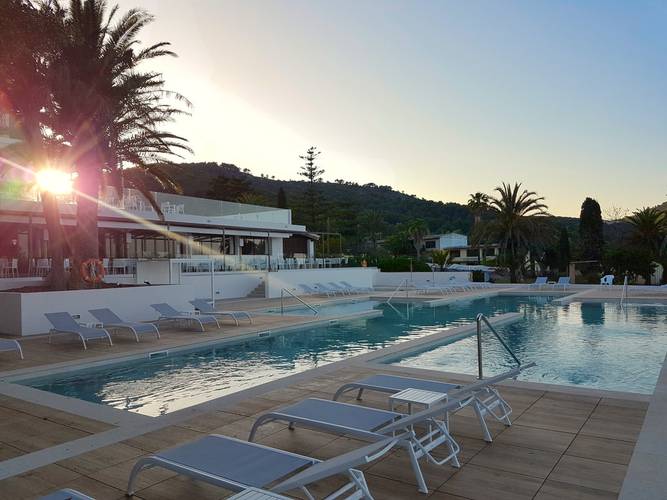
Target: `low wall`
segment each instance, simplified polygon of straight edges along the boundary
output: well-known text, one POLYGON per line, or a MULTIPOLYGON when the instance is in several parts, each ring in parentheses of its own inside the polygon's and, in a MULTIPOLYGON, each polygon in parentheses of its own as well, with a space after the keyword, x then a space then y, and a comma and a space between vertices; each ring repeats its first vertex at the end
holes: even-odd
POLYGON ((80 322, 94 322, 94 318, 88 313, 89 309, 108 307, 125 319, 131 321, 146 321, 156 319, 158 314, 149 306, 154 303, 166 302, 177 308, 191 310, 192 306, 187 302, 196 297, 191 285, 166 285, 164 286, 142 286, 123 288, 26 293, 0 292, 0 309, 2 313, 2 320, 0 324, 0 333, 18 336, 25 336, 48 333, 50 325, 43 313, 64 311, 80 315, 80 322))
MULTIPOLYGON (((233 272, 215 273, 213 287, 216 299, 238 298, 245 297, 266 279, 267 272, 233 272)), ((210 273, 182 273, 177 279, 179 283, 191 286, 197 298, 211 298, 211 278, 210 273)))
POLYGON ((444 285, 451 284, 450 280, 467 281, 471 281, 471 273, 467 272, 379 272, 374 277, 374 287, 397 287, 402 281, 407 280, 417 286, 432 284, 444 285))
POLYGON ((374 278, 378 273, 377 268, 360 268, 332 268, 312 269, 284 270, 275 272, 267 273, 266 296, 270 298, 280 297, 281 289, 285 288, 299 291, 299 284, 305 284, 313 287, 315 283, 322 283, 326 285, 329 282, 336 282, 345 281, 354 286, 361 287, 373 287, 374 278))

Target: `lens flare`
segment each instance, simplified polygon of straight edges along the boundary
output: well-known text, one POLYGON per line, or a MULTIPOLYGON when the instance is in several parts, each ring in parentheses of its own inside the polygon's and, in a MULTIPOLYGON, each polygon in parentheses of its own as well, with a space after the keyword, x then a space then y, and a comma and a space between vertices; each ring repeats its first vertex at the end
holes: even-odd
POLYGON ((40 190, 49 192, 56 195, 62 195, 71 193, 73 188, 72 176, 68 173, 60 170, 48 168, 38 171, 35 175, 37 184, 40 190))

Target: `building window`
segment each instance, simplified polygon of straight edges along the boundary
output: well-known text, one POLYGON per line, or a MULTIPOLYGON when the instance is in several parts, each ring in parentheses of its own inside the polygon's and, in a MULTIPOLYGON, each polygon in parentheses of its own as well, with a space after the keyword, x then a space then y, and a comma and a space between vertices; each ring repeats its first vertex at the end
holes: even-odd
POLYGON ((450 252, 450 257, 453 258, 457 258, 461 256, 461 250, 459 249, 451 249, 450 252))
POLYGON ((436 247, 436 241, 434 240, 429 240, 425 241, 425 248, 428 249, 435 249, 436 247))
POLYGON ((243 238, 242 255, 267 255, 267 238, 243 238))

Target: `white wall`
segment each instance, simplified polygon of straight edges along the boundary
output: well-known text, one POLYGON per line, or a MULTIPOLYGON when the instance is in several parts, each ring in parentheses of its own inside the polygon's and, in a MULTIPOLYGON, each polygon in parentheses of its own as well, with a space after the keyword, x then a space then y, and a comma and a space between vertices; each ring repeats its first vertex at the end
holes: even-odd
POLYGON ((459 281, 469 281, 471 277, 470 273, 466 272, 378 272, 374 278, 374 286, 379 287, 397 287, 402 281, 407 279, 417 286, 421 285, 434 284, 444 285, 451 284, 450 277, 459 281))
POLYGON ((284 270, 275 272, 267 273, 267 297, 271 298, 280 297, 281 289, 286 288, 292 290, 296 289, 299 290, 299 284, 305 284, 311 286, 318 282, 325 284, 331 281, 336 282, 343 280, 349 282, 351 285, 361 287, 369 287, 373 286, 374 276, 378 274, 377 268, 328 268, 326 269, 312 269, 284 270))
MULTIPOLYGON (((214 278, 214 284, 215 298, 220 299, 245 297, 265 279, 267 272, 226 272, 224 273, 215 273, 214 278)), ((180 283, 191 286, 196 298, 211 298, 211 278, 209 273, 203 273, 199 274, 191 273, 186 274, 184 272, 180 277, 180 283)))
POLYGON ((48 333, 50 325, 42 313, 64 311, 81 316, 80 322, 94 322, 94 318, 88 313, 89 309, 108 307, 128 321, 143 321, 156 319, 158 315, 149 305, 153 303, 167 302, 178 309, 193 310, 188 301, 196 297, 191 285, 168 285, 166 286, 142 286, 122 288, 26 293, 0 293, 0 307, 8 304, 9 314, 3 307, 2 314, 3 320, 0 324, 0 333, 19 336, 23 336, 48 333), (19 296, 20 307, 16 307, 15 298, 6 296, 19 296), (18 314, 20 320, 16 320, 18 314))

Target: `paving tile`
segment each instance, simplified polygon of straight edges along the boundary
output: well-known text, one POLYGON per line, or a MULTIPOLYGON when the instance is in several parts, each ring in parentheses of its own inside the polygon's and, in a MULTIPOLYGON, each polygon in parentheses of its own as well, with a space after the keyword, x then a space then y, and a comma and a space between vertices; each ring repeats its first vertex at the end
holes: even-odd
POLYGON ((244 417, 237 414, 215 411, 211 411, 191 418, 185 421, 178 423, 178 426, 181 427, 203 433, 209 433, 214 430, 223 426, 243 419, 244 417))
POLYGON ((502 432, 494 439, 494 444, 505 444, 558 453, 564 453, 575 437, 575 434, 514 424, 502 432))
POLYGON ((598 406, 591 415, 591 418, 603 419, 637 425, 642 425, 645 417, 646 411, 640 408, 629 408, 614 406, 598 406))
POLYGON ((631 408, 647 410, 650 402, 644 401, 639 401, 623 399, 611 398, 602 398, 598 406, 609 406, 631 408))
POLYGON ((584 435, 614 439, 628 441, 634 443, 637 439, 641 430, 641 424, 605 419, 607 418, 595 418, 591 417, 581 429, 580 434, 584 435))
MULTIPOLYGON (((130 473, 137 460, 133 459, 97 471, 88 475, 90 478, 112 487, 125 491, 127 487, 130 473)), ((175 473, 161 468, 144 469, 137 478, 136 486, 137 492, 172 477, 176 475, 175 473)))
POLYGON ((535 497, 535 500, 610 500, 618 498, 616 494, 606 491, 555 481, 547 480, 543 485, 535 497))
POLYGON ((33 498, 61 488, 65 484, 78 478, 80 475, 67 469, 54 464, 51 464, 32 471, 0 481, 0 491, 3 495, 8 494, 6 498, 16 499, 33 498))
POLYGON ((275 401, 255 397, 255 398, 242 401, 231 407, 222 409, 224 412, 233 413, 244 416, 252 416, 259 413, 263 413, 270 409, 279 407, 281 405, 275 401))
POLYGON ((582 435, 578 435, 565 454, 596 460, 615 463, 623 465, 627 465, 630 461, 635 446, 632 442, 582 435))
MULTIPOLYGON (((392 454, 375 463, 365 470, 365 474, 369 474, 390 479, 413 485, 416 490, 417 481, 407 453, 403 449, 392 454)), ((441 485, 454 474, 457 470, 448 463, 440 466, 430 463, 425 460, 420 460, 420 466, 429 490, 437 489, 441 485)))
POLYGON ((560 458, 560 454, 551 452, 496 443, 491 444, 477 454, 471 459, 470 464, 541 478, 546 478, 560 458))
POLYGON ((444 492, 436 491, 431 493, 427 496, 428 500, 469 500, 465 497, 459 496, 446 493, 444 492))
POLYGON ((157 483, 149 487, 142 489, 137 492, 138 496, 146 500, 181 500, 186 499, 209 500, 217 500, 229 495, 223 488, 201 481, 196 481, 181 475, 178 475, 157 483))
POLYGON ((377 476, 371 473, 367 472, 365 474, 368 485, 372 495, 376 498, 381 499, 400 499, 423 498, 426 496, 419 493, 415 485, 395 480, 389 479, 383 476, 377 476))
POLYGON ((461 496, 475 500, 485 500, 494 499, 498 500, 511 499, 529 499, 533 497, 541 486, 542 480, 533 477, 467 464, 440 487, 439 491, 461 496))
POLYGON ((112 445, 101 448, 58 462, 59 465, 79 473, 87 475, 114 465, 143 455, 146 451, 126 445, 122 443, 117 443, 112 445))
POLYGON ((151 452, 153 452, 171 447, 186 442, 192 441, 205 435, 206 434, 176 426, 169 426, 146 434, 123 441, 122 443, 132 447, 151 452))
POLYGON ((522 414, 519 418, 515 420, 516 424, 544 429, 572 433, 577 433, 583 426, 588 418, 587 414, 574 415, 562 410, 530 407, 531 408, 522 414))
POLYGON ((74 480, 63 485, 62 488, 72 488, 93 498, 96 500, 119 500, 127 497, 125 495, 125 490, 115 488, 85 476, 81 476, 74 480))
POLYGON ((0 461, 7 460, 25 454, 25 452, 8 444, 4 443, 0 443, 0 461))
MULTIPOLYGON (((253 425, 256 421, 256 417, 244 417, 240 419, 212 430, 209 433, 221 434, 230 437, 234 437, 240 439, 247 440, 253 425)), ((287 424, 276 422, 270 422, 258 428, 256 439, 266 436, 287 428, 287 424)))
MULTIPOLYGON (((450 432, 453 434, 468 437, 481 439, 483 435, 478 419, 475 417, 466 416, 457 414, 450 417, 450 432)), ((487 424, 492 437, 493 439, 502 431, 506 428, 505 425, 498 422, 492 419, 487 419, 487 424)))
POLYGON ((564 455, 560 460, 548 478, 550 480, 562 482, 615 493, 619 492, 626 472, 627 466, 606 462, 602 462, 585 458, 564 455))

